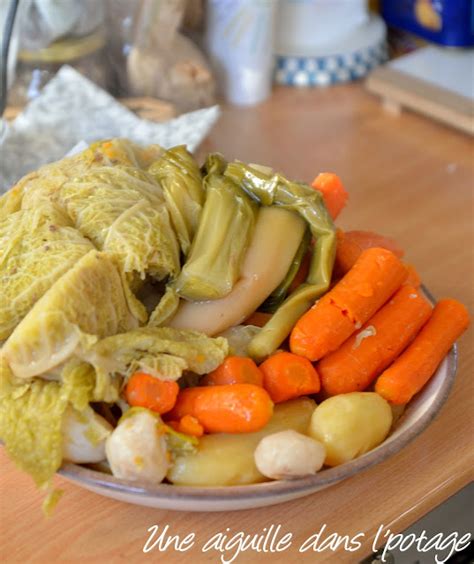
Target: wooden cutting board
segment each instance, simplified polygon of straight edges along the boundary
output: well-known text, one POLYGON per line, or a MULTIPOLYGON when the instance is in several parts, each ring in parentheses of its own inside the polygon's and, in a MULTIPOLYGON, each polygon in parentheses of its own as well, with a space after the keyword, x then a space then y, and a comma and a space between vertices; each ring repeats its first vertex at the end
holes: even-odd
POLYGON ((468 133, 474 136, 474 50, 446 49, 431 47, 426 47, 392 61, 378 68, 370 74, 366 81, 366 86, 368 90, 382 97, 385 106, 395 112, 405 108, 415 111, 468 133))

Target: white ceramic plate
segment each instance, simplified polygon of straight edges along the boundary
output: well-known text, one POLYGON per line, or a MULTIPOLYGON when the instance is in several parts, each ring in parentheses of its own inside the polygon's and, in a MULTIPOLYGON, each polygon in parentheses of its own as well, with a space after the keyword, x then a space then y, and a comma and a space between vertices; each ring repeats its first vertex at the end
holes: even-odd
MULTIPOLYGON (((448 396, 455 378, 457 366, 457 349, 455 345, 450 351, 430 381, 420 393, 412 400, 387 439, 377 448, 350 462, 334 468, 324 469, 315 475, 291 481, 276 481, 244 486, 206 487, 175 486, 170 484, 150 485, 130 482, 74 464, 64 464, 58 474, 82 487, 102 495, 130 503, 164 509, 188 511, 226 511, 255 508, 277 504, 308 495, 328 487, 385 460, 399 451, 424 431, 437 415, 448 396)), ((429 293, 424 289, 428 297, 432 299, 429 293)))

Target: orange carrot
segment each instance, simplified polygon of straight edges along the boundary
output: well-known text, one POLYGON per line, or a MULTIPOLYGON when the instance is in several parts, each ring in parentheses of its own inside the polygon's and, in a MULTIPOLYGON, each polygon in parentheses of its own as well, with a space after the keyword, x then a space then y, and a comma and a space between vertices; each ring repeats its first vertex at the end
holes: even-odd
POLYGON ((413 265, 408 264, 406 265, 407 271, 407 277, 405 281, 405 284, 415 286, 413 287, 418 288, 421 284, 421 278, 417 271, 413 265))
POLYGON ((179 432, 189 435, 197 437, 201 437, 204 433, 203 427, 196 418, 190 415, 186 415, 180 419, 178 428, 179 432))
POLYGON ((180 421, 174 420, 167 420, 166 424, 177 432, 189 435, 191 436, 200 437, 204 434, 204 430, 202 426, 196 418, 190 415, 185 415, 180 421))
POLYGON ((176 402, 179 391, 179 387, 177 383, 173 381, 167 381, 161 380, 149 374, 140 372, 136 372, 130 378, 126 386, 125 393, 125 398, 129 405, 134 406, 144 407, 161 414, 166 413, 172 409, 176 402))
POLYGON ((406 268, 392 252, 381 248, 372 248, 363 251, 350 271, 306 313, 297 321, 290 336, 290 347, 292 352, 314 361, 337 349, 353 332, 359 328, 385 303, 401 285, 406 277, 406 268))
POLYGON ((318 393, 320 389, 320 379, 318 373, 309 360, 303 357, 287 352, 280 352, 271 356, 260 365, 260 369, 263 374, 264 382, 264 387, 268 392, 273 402, 278 403, 305 395, 318 393))
POLYGON ((261 387, 263 383, 263 375, 253 360, 247 357, 228 356, 220 366, 206 376, 200 381, 200 385, 215 385, 238 384, 246 383, 247 384, 253 384, 261 387))
POLYGON ((321 299, 306 313, 297 321, 290 335, 290 350, 294 353, 307 358, 312 361, 317 360, 329 352, 337 349, 347 337, 349 337, 356 329, 355 323, 349 316, 329 299, 321 299))
POLYGON ((365 390, 382 371, 389 366, 413 339, 430 317, 432 310, 430 305, 415 287, 403 285, 388 303, 379 310, 366 324, 361 330, 346 340, 340 348, 326 356, 319 362, 317 367, 321 377, 322 389, 329 395, 333 395, 365 390))
POLYGON ((269 320, 272 316, 272 313, 260 312, 256 311, 249 316, 244 322, 244 325, 251 325, 259 327, 263 327, 269 320))
POLYGON ((434 309, 431 318, 411 344, 389 368, 383 372, 376 382, 375 390, 383 397, 394 404, 407 404, 414 395, 420 391, 433 375, 441 362, 453 344, 467 328, 469 324, 469 315, 465 306, 453 299, 439 300, 434 309))
POLYGON ((330 215, 334 220, 338 216, 344 207, 348 198, 348 194, 343 185, 339 177, 335 174, 325 172, 327 173, 320 173, 314 180, 311 185, 317 190, 322 193, 324 201, 330 215))
POLYGON ((169 426, 174 430, 178 432, 180 432, 180 422, 176 420, 167 420, 166 423, 169 426))
POLYGON ((249 384, 233 384, 235 385, 202 386, 180 390, 176 404, 169 415, 171 419, 180 419, 186 415, 191 415, 197 419, 207 433, 242 433, 258 431, 267 424, 273 414, 273 404, 268 394, 262 387, 249 384))
POLYGON ((352 267, 363 251, 369 248, 377 247, 387 249, 393 252, 397 257, 401 258, 404 254, 402 250, 393 239, 384 236, 371 231, 350 231, 344 232, 338 228, 337 233, 337 243, 335 264, 334 266, 335 274, 341 276, 347 273, 352 267))

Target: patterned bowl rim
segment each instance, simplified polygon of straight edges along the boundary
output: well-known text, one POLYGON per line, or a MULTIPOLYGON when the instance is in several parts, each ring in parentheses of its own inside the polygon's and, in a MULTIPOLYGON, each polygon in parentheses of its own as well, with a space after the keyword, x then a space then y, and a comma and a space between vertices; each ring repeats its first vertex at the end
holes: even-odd
POLYGON ((325 61, 329 59, 340 59, 345 63, 350 58, 370 54, 380 56, 386 56, 388 47, 386 38, 384 38, 372 45, 364 47, 361 47, 341 53, 339 52, 332 52, 325 54, 317 54, 313 55, 307 54, 280 54, 276 53, 274 57, 277 63, 278 63, 290 60, 295 60, 299 62, 318 61, 325 61))
MULTIPOLYGON (((289 495, 314 491, 350 477, 387 459, 409 444, 425 430, 436 417, 450 394, 456 375, 458 358, 457 345, 453 345, 447 356, 446 376, 442 382, 429 409, 397 438, 381 445, 375 449, 349 462, 336 467, 326 469, 314 475, 287 481, 274 481, 245 485, 211 487, 197 486, 183 486, 168 484, 150 485, 131 482, 75 464, 65 463, 57 473, 74 482, 82 483, 95 489, 102 489, 112 492, 167 501, 177 500, 191 502, 246 500, 255 500, 272 498, 276 500, 280 498, 284 501, 289 495)), ((436 302, 433 297, 423 285, 423 291, 432 303, 436 302)))

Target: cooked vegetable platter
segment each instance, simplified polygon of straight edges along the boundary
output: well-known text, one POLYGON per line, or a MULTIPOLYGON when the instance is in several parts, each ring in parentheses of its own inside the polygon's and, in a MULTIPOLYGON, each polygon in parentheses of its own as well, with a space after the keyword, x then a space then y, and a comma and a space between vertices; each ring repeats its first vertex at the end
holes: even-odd
POLYGON ((122 138, 95 143, 81 153, 32 172, 0 198, 0 276, 3 294, 0 306, 0 436, 13 460, 49 492, 45 507, 50 509, 59 495, 52 487, 52 476, 66 462, 80 464, 134 484, 206 487, 251 485, 269 481, 302 479, 357 459, 386 441, 406 405, 423 389, 469 321, 465 307, 454 299, 444 299, 433 305, 425 298, 416 269, 402 261, 403 252, 393 240, 371 232, 338 230, 333 222, 346 204, 347 193, 336 174, 320 173, 311 185, 291 180, 263 165, 228 162, 219 153, 209 154, 201 167, 183 145, 166 150, 158 146, 140 147, 122 138))

